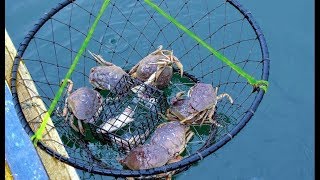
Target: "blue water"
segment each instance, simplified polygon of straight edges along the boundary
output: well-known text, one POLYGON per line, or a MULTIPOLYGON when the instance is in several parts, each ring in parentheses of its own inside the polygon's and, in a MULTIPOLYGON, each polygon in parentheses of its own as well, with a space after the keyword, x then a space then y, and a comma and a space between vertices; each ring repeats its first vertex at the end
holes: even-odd
MULTIPOLYGON (((242 5, 249 9, 263 30, 269 47, 271 64, 269 83, 270 87, 252 120, 235 138, 213 155, 209 156, 187 171, 177 176, 176 179, 236 179, 243 180, 294 179, 314 179, 314 63, 314 2, 310 0, 302 1, 297 0, 285 1, 247 1, 241 0, 242 5)), ((17 48, 26 34, 43 14, 56 5, 55 1, 32 0, 20 1, 12 1, 6 0, 6 28, 14 43, 17 48)))

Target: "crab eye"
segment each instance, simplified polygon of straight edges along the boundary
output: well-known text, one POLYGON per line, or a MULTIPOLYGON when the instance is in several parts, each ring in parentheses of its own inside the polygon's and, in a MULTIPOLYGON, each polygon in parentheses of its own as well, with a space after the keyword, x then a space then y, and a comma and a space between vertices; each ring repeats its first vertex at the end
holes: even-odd
POLYGON ((95 68, 91 68, 90 73, 94 72, 95 68))

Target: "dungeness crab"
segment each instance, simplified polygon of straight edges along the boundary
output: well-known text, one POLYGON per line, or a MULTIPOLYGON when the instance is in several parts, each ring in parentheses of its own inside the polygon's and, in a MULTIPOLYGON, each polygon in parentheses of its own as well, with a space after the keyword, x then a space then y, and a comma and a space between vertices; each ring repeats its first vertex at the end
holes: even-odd
POLYGON ((75 131, 79 132, 79 130, 82 135, 84 135, 84 131, 81 120, 82 121, 86 123, 94 123, 96 119, 99 115, 102 110, 102 105, 103 99, 100 94, 96 91, 92 89, 86 87, 82 87, 71 93, 73 87, 73 83, 72 81, 68 79, 67 96, 62 114, 66 121, 71 113, 71 116, 69 120, 70 125, 75 131), (79 129, 73 124, 74 116, 78 119, 78 125, 79 129))
POLYGON ((172 99, 170 108, 167 111, 166 115, 167 119, 172 120, 177 120, 182 123, 193 124, 198 124, 202 125, 204 122, 213 123, 218 126, 220 125, 211 118, 214 114, 216 106, 218 101, 225 97, 227 97, 232 104, 233 100, 230 95, 225 93, 217 95, 218 88, 213 88, 212 84, 197 83, 189 89, 188 93, 187 98, 182 98, 184 92, 180 92, 172 99))
POLYGON ((168 163, 173 163, 173 162, 181 160, 182 157, 180 155, 184 150, 187 143, 193 136, 193 132, 189 130, 189 127, 184 125, 177 121, 170 122, 166 122, 159 125, 152 136, 151 135, 150 143, 148 144, 141 145, 130 151, 124 159, 120 160, 120 163, 129 168, 133 170, 148 169, 162 166, 168 163))
POLYGON ((89 51, 89 52, 94 58, 97 62, 101 64, 101 66, 98 66, 91 68, 89 79, 90 83, 95 87, 103 90, 107 89, 108 90, 112 90, 126 73, 122 68, 104 60, 101 55, 97 55, 89 51))
MULTIPOLYGON (((94 58, 101 66, 98 66, 91 68, 89 79, 90 83, 96 88, 104 90, 110 90, 114 93, 119 94, 124 93, 122 88, 123 86, 125 87, 129 85, 124 83, 123 84, 117 85, 123 76, 128 74, 122 69, 122 68, 104 60, 101 55, 97 55, 89 51, 89 52, 94 58), (116 85, 118 87, 115 89, 116 85)), ((143 92, 144 94, 145 89, 142 85, 138 85, 130 89, 135 93, 137 93, 139 97, 143 97, 143 92)), ((149 75, 151 76, 145 80, 144 84, 150 84, 154 81, 156 77, 156 73, 154 72, 154 73, 149 75)))
POLYGON ((157 50, 151 53, 147 56, 145 57, 141 60, 130 70, 129 75, 140 80, 144 82, 148 80, 150 76, 154 73, 156 73, 155 79, 152 83, 152 85, 156 86, 157 88, 162 89, 166 87, 169 84, 173 74, 173 70, 172 67, 175 63, 180 70, 181 74, 182 77, 183 73, 183 66, 178 59, 178 58, 173 55, 173 51, 165 50, 161 49, 164 47, 160 45, 157 50))

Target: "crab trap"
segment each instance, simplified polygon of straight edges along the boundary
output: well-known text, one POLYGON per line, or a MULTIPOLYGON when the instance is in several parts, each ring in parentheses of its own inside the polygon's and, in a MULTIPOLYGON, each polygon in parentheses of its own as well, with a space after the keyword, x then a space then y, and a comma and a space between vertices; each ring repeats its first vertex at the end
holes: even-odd
POLYGON ((127 75, 124 75, 115 86, 107 95, 101 107, 102 111, 97 121, 89 124, 90 126, 91 134, 97 139, 104 143, 109 143, 116 146, 119 150, 129 151, 141 144, 143 144, 149 136, 160 123, 162 120, 160 114, 164 114, 165 110, 168 106, 166 99, 163 92, 136 79, 134 79, 127 75))
POLYGON ((269 65, 269 53, 263 33, 250 12, 235 0, 183 0, 172 1, 158 0, 137 0, 133 1, 103 0, 88 1, 82 0, 65 0, 44 15, 27 35, 19 47, 13 65, 11 87, 17 113, 27 133, 34 139, 34 143, 47 153, 61 161, 88 173, 118 177, 156 178, 175 174, 187 170, 190 166, 221 148, 243 129, 255 113, 268 87, 269 65))

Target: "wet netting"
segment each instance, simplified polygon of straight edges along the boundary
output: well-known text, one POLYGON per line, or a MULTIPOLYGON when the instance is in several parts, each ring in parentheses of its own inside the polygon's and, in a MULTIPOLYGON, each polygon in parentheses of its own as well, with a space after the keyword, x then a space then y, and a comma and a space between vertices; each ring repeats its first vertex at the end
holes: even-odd
MULTIPOLYGON (((187 169, 194 163, 213 153, 233 138, 247 123, 257 110, 266 90, 253 83, 250 78, 267 81, 269 73, 269 56, 267 46, 262 32, 250 13, 235 0, 179 0, 173 1, 111 0, 99 20, 92 36, 73 71, 68 81, 64 79, 91 27, 95 20, 104 1, 100 0, 67 0, 59 4, 46 14, 40 20, 28 34, 20 45, 13 66, 11 87, 18 114, 28 134, 32 137, 40 126, 63 81, 67 82, 62 94, 52 112, 42 134, 42 138, 37 144, 40 148, 61 161, 89 173, 119 177, 137 177, 144 178, 157 177, 181 172, 187 169), (209 104, 211 110, 197 114, 197 122, 185 125, 189 133, 183 133, 182 141, 171 143, 170 134, 178 141, 182 130, 167 124, 168 109, 175 103, 182 102, 176 96, 178 92, 185 91, 184 98, 188 98, 188 91, 198 83, 208 84, 217 89, 217 95, 225 93, 229 94, 233 102, 225 96, 216 103, 209 104), (161 88, 129 75, 129 71, 141 60, 161 45, 168 60, 178 59, 183 66, 183 77, 177 65, 173 65, 174 69, 169 85, 161 88), (95 82, 105 78, 101 73, 91 78, 92 68, 97 66, 113 67, 117 66, 123 69, 124 74, 117 76, 112 80, 101 80, 105 83, 116 81, 103 90, 95 82), (121 163, 132 151, 146 157, 144 164, 159 164, 149 168, 128 167, 121 163), (245 73, 241 74, 222 58, 225 57, 245 73), (152 139, 163 132, 166 138, 152 139), (170 152, 178 147, 184 147, 180 151, 170 152), (110 62, 102 65, 101 59, 110 62), (205 117, 206 121, 202 124, 198 123, 205 117), (142 147, 146 149, 141 152, 136 149, 142 147), (172 131, 165 131, 167 126, 172 131), (180 153, 180 159, 175 158, 180 153), (166 149, 167 144, 170 150, 166 149), (185 138, 191 134, 190 138, 185 138)), ((191 97, 204 104, 210 98, 202 95, 211 92, 206 90, 191 97)), ((131 164, 138 164, 137 159, 129 159, 131 164)), ((111 74, 116 74, 119 70, 113 69, 111 74)), ((163 64, 168 61, 160 60, 163 64)), ((196 110, 191 108, 193 114, 196 110)))

